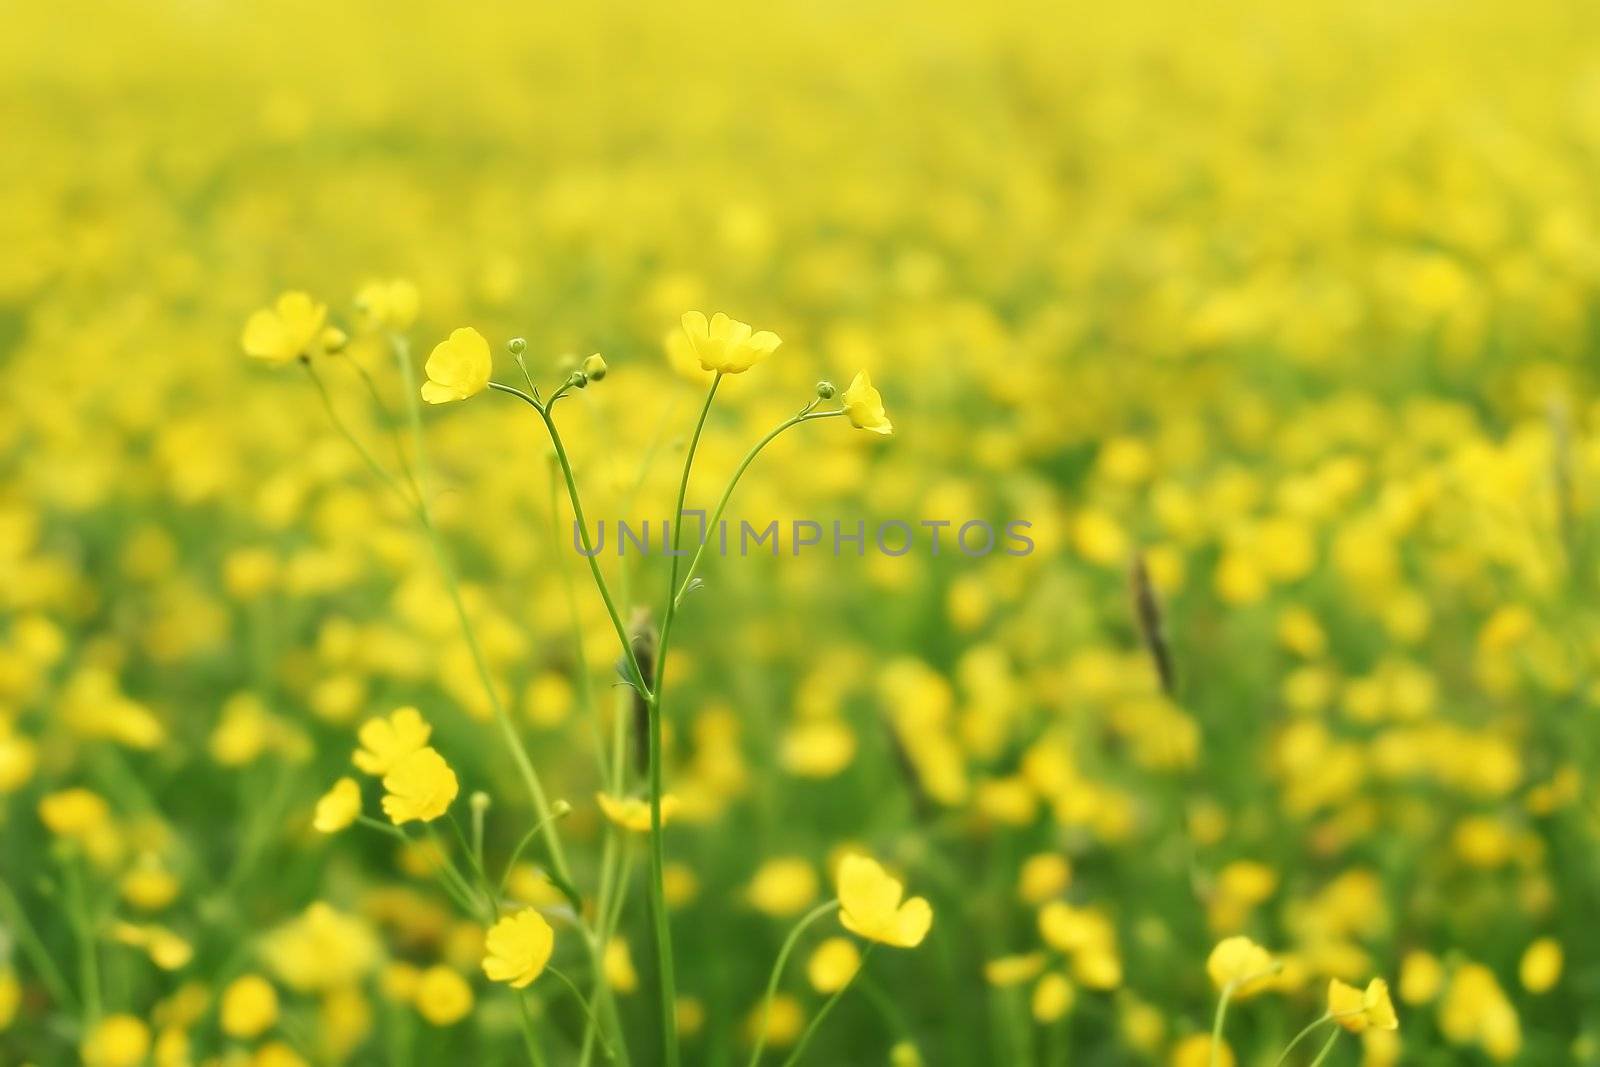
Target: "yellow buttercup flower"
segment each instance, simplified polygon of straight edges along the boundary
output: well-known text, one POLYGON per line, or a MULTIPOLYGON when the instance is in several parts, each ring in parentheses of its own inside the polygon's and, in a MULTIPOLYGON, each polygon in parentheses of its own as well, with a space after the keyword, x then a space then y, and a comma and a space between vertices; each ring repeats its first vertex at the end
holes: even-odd
POLYGON ((873 385, 867 371, 857 373, 841 397, 842 406, 849 420, 854 427, 887 436, 893 434, 893 426, 886 414, 881 395, 873 385))
MULTIPOLYGON (((634 797, 620 798, 604 793, 596 793, 597 802, 608 820, 620 827, 636 833, 648 833, 651 828, 651 809, 647 800, 634 797)), ((668 794, 661 797, 661 812, 662 826, 666 825, 679 808, 680 802, 674 795, 668 794)))
POLYGON ((333 834, 345 829, 355 821, 361 810, 361 791, 355 780, 349 777, 343 777, 317 802, 313 825, 316 830, 325 834, 333 834))
POLYGON ((742 373, 770 355, 781 343, 781 338, 769 331, 752 332, 751 326, 718 312, 709 319, 700 311, 691 311, 682 316, 682 325, 694 354, 703 370, 728 374, 742 373))
POLYGON ((455 330, 432 350, 424 368, 428 378, 421 386, 421 397, 430 404, 439 404, 466 399, 482 391, 487 387, 492 369, 492 359, 488 343, 475 328, 463 327, 455 330))
POLYGON ((752 906, 770 916, 781 917, 796 915, 812 903, 818 893, 818 879, 811 862, 802 857, 777 857, 763 863, 752 878, 746 896, 752 906))
POLYGON ((403 330, 415 323, 419 305, 419 294, 416 286, 408 280, 399 278, 382 281, 373 281, 366 284, 356 293, 355 304, 361 328, 366 331, 386 329, 403 330))
POLYGON ((1539 938, 1528 946, 1519 962, 1519 977, 1524 988, 1533 994, 1542 994, 1554 987, 1559 980, 1563 969, 1564 955, 1561 945, 1554 938, 1539 938))
POLYGON ((912 948, 921 943, 931 926, 933 915, 931 905, 922 897, 904 898, 903 884, 885 872, 877 862, 865 856, 853 854, 844 858, 839 867, 837 884, 841 924, 848 930, 866 939, 898 947, 912 948))
POLYGON ((854 942, 842 937, 833 937, 822 942, 814 951, 808 961, 806 970, 808 981, 819 994, 831 994, 842 988, 852 980, 861 965, 861 955, 854 942))
POLYGON ((1037 952, 1025 954, 1001 957, 987 961, 984 966, 984 978, 990 984, 997 987, 1008 987, 1029 981, 1041 973, 1045 962, 1043 954, 1037 952))
POLYGON ((9 1028, 16 1015, 21 999, 21 986, 15 972, 8 966, 0 967, 0 1033, 9 1028))
POLYGON ((137 1017, 126 1014, 115 1014, 104 1017, 88 1032, 80 1047, 80 1054, 85 1067, 134 1067, 144 1062, 151 1046, 151 1033, 147 1024, 137 1017))
POLYGON ((383 810, 396 825, 412 820, 431 821, 443 815, 459 792, 459 784, 455 774, 440 754, 431 747, 424 747, 401 759, 382 780, 386 793, 382 800, 383 810))
POLYGON ((1364 990, 1359 990, 1337 979, 1331 981, 1328 994, 1328 1012, 1341 1026, 1353 1033, 1361 1033, 1369 1029, 1394 1030, 1398 1028, 1398 1022, 1386 981, 1380 978, 1373 978, 1364 990))
POLYGON ((369 775, 378 776, 386 774, 402 759, 426 746, 431 734, 431 728, 414 707, 401 707, 386 718, 372 718, 361 727, 358 736, 362 748, 353 754, 353 761, 358 768, 369 775))
POLYGON ((247 355, 273 365, 285 364, 311 352, 321 336, 326 318, 326 306, 315 302, 303 291, 290 291, 281 295, 272 308, 258 310, 248 318, 241 337, 241 344, 247 355))
POLYGON ((414 1002, 420 1014, 432 1025, 442 1027, 453 1025, 471 1013, 474 1002, 471 986, 456 970, 441 964, 429 968, 420 975, 414 991, 414 1002))
POLYGON ((1218 990, 1231 989, 1232 999, 1242 999, 1260 992, 1269 985, 1279 966, 1268 951, 1247 937, 1235 935, 1216 944, 1207 961, 1207 971, 1218 990))
POLYGON ((1030 1009, 1035 1021, 1045 1025, 1063 1018, 1071 1009, 1075 1000, 1076 992, 1071 982, 1063 975, 1053 972, 1041 977, 1034 989, 1030 1002, 1030 1009))
POLYGON ((501 919, 490 928, 485 939, 485 954, 482 961, 483 971, 491 981, 505 982, 518 989, 527 987, 542 973, 553 952, 554 935, 552 927, 538 911, 531 908, 501 919))
POLYGON ((193 948, 185 939, 162 926, 140 926, 128 923, 116 923, 109 932, 114 939, 124 944, 144 949, 152 961, 161 969, 171 971, 181 969, 193 959, 193 948))
POLYGON ((48 829, 59 836, 81 838, 101 828, 109 818, 109 807, 103 798, 89 790, 81 788, 71 788, 43 796, 39 802, 38 809, 41 820, 48 829))
POLYGON ((258 975, 248 974, 233 981, 223 992, 220 1007, 220 1026, 228 1036, 247 1039, 257 1037, 276 1023, 279 1012, 279 1003, 276 990, 266 979, 258 975))

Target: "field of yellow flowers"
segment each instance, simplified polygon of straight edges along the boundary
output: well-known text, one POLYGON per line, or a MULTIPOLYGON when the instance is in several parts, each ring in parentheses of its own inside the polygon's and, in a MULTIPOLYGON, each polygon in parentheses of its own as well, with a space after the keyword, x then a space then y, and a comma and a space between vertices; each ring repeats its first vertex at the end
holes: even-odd
POLYGON ((1136 0, 1132 3, 456 4, 70 0, 9 6, 0 69, 0 1065, 295 1065, 1262 1067, 1600 1063, 1600 78, 1600 7, 1582 0, 1136 0))

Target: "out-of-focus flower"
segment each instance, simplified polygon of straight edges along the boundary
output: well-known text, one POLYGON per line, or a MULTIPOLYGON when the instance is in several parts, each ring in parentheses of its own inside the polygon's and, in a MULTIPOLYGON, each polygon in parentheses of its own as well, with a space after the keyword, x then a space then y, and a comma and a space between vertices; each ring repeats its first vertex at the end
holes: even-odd
POLYGON ((361 810, 361 795, 359 785, 351 777, 342 777, 317 802, 313 824, 316 830, 325 834, 334 834, 346 828, 354 822, 361 810))
MULTIPOLYGON (((635 833, 648 833, 651 828, 651 808, 649 802, 643 798, 633 797, 618 798, 605 793, 596 793, 596 800, 606 818, 617 826, 635 833)), ((661 819, 664 827, 679 809, 680 803, 676 796, 668 794, 661 797, 661 819)))
POLYGON ((824 941, 814 950, 807 963, 806 972, 808 980, 814 989, 820 994, 831 994, 842 988, 852 980, 861 965, 861 955, 854 942, 842 937, 833 937, 824 941))
POLYGON ((1328 1011, 1338 1024, 1353 1033, 1361 1033, 1369 1029, 1393 1030, 1398 1028, 1398 1020, 1390 998, 1387 982, 1380 978, 1373 978, 1362 991, 1337 979, 1331 980, 1328 993, 1328 1011))
POLYGON ((414 1001, 419 1012, 430 1024, 440 1027, 451 1026, 467 1016, 472 1010, 474 999, 471 987, 461 974, 449 966, 441 964, 427 968, 419 977, 414 993, 414 1001))
POLYGON ((431 728, 414 707, 401 707, 385 718, 374 718, 366 722, 359 731, 358 738, 362 747, 353 754, 353 761, 358 768, 369 775, 378 776, 386 774, 403 758, 425 747, 431 735, 431 728))
POLYGON ((152 1044, 150 1027, 140 1018, 127 1014, 112 1014, 103 1018, 88 1031, 80 1046, 80 1054, 85 1067, 136 1067, 144 1062, 152 1044))
POLYGON ((279 1012, 279 1003, 276 989, 261 975, 248 974, 234 980, 223 992, 220 1009, 220 1026, 228 1036, 247 1039, 259 1036, 276 1023, 279 1012))
POLYGON ((1519 966, 1519 978, 1524 988, 1533 994, 1543 994, 1553 988, 1559 980, 1563 969, 1564 955, 1561 945, 1555 939, 1547 937, 1538 939, 1529 945, 1522 956, 1519 966))
POLYGON ((273 365, 285 364, 310 353, 320 337, 326 320, 326 306, 315 302, 307 293, 291 290, 282 294, 271 308, 256 311, 247 320, 241 336, 241 344, 247 355, 273 365))
POLYGON ((1207 971, 1218 990, 1229 989, 1233 999, 1243 999, 1261 992, 1269 986, 1279 967, 1268 951, 1247 937, 1237 936, 1225 939, 1215 946, 1207 961, 1207 971))
POLYGON ((407 279, 398 279, 368 281, 356 294, 355 305, 360 326, 363 331, 390 330, 405 330, 415 322, 419 306, 419 294, 416 286, 407 279))

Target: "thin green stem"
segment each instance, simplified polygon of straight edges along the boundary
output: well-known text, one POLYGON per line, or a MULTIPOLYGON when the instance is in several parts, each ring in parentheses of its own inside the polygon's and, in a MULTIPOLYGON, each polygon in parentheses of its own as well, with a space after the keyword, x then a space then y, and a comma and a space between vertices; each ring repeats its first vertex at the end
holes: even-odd
POLYGON ((791 930, 782 944, 769 977, 756 1030, 756 1038, 749 1062, 750 1067, 756 1067, 764 1050, 771 1006, 786 963, 801 934, 817 920, 837 909, 840 903, 835 899, 821 904, 801 918, 791 930))
POLYGON ((1235 987, 1235 983, 1229 982, 1223 988, 1220 993, 1214 1019, 1209 1057, 1209 1067, 1218 1067, 1220 1060, 1220 1054, 1223 1028, 1228 1004, 1235 987))
POLYGON ((649 720, 649 793, 651 818, 649 903, 656 950, 662 1034, 667 1067, 676 1067, 679 1062, 675 1005, 676 999, 673 957, 664 886, 664 848, 661 806, 663 791, 663 709, 661 701, 672 628, 675 615, 684 508, 694 458, 723 373, 719 372, 712 379, 687 448, 674 511, 670 573, 657 653, 654 691, 646 697, 649 720))
POLYGON ((599 1033, 600 1024, 588 1001, 573 981, 563 972, 551 965, 545 969, 565 985, 577 1001, 589 1024, 586 1032, 595 1032, 604 1056, 609 1060, 615 1058, 612 1048, 599 1033))
POLYGON ((866 962, 874 946, 869 944, 860 961, 856 970, 851 976, 823 1005, 814 1016, 792 1051, 784 1062, 783 1067, 795 1067, 824 1020, 843 996, 855 983, 866 966, 866 962))
POLYGON ((78 940, 80 975, 85 1022, 90 1027, 99 1021, 103 1013, 99 964, 93 917, 90 912, 81 869, 82 857, 75 852, 63 858, 62 867, 70 914, 70 920, 78 940))
POLYGON ((382 484, 396 495, 411 510, 415 510, 419 504, 409 497, 390 473, 382 466, 342 419, 333 403, 331 395, 314 366, 309 359, 301 362, 314 385, 332 425, 343 436, 382 484))
POLYGON ((806 421, 841 416, 843 411, 811 412, 811 404, 800 413, 781 423, 762 438, 748 451, 734 471, 715 509, 709 518, 700 544, 691 560, 681 584, 675 587, 674 606, 680 605, 697 571, 709 538, 709 531, 718 526, 734 491, 745 472, 765 447, 787 430, 806 421))
POLYGON ((542 1052, 534 1029, 531 1015, 524 992, 516 991, 516 999, 518 1004, 521 1029, 531 1064, 535 1067, 546 1067, 546 1060, 542 1052))
POLYGON ((66 979, 45 946, 14 892, 4 880, 0 880, 0 911, 6 920, 9 931, 15 935, 24 951, 32 961, 39 977, 59 1005, 76 1012, 78 1003, 66 979))
POLYGON ((1336 1043, 1340 1033, 1340 1029, 1335 1027, 1333 1031, 1317 1056, 1310 1065, 1310 1067, 1319 1067, 1326 1059, 1336 1043))
POLYGON ((1289 1056, 1296 1047, 1319 1027, 1333 1019, 1333 1014, 1326 1013, 1298 1032, 1274 1062, 1273 1067, 1279 1067, 1286 1062, 1289 1056))

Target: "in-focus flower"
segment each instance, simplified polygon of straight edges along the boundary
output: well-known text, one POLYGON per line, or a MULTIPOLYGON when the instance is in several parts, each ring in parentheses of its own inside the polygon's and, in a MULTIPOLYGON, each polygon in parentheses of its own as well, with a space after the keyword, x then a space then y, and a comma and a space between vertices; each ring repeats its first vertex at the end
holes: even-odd
POLYGON ((430 821, 443 815, 459 792, 459 785, 455 774, 440 754, 431 747, 424 747, 401 759, 382 780, 386 793, 382 800, 383 810, 396 825, 413 820, 430 821))
POLYGON ((1337 979, 1331 981, 1328 994, 1328 1011, 1338 1024, 1353 1033, 1361 1033, 1369 1029, 1394 1030, 1399 1028, 1386 980, 1374 977, 1364 990, 1359 990, 1337 979))
POLYGON ((853 426, 886 436, 893 434, 893 426, 886 414, 881 395, 873 385, 867 371, 857 373, 840 398, 844 411, 853 426))
POLYGON ((752 332, 751 326, 718 312, 709 319, 700 311, 690 311, 682 317, 683 329, 703 370, 732 374, 742 373, 771 354, 781 343, 780 337, 769 331, 752 332))
POLYGON ((343 777, 317 802, 313 825, 316 830, 325 834, 334 834, 350 826, 361 811, 361 791, 355 780, 349 777, 343 777))
POLYGON ((852 980, 861 965, 861 955, 854 942, 844 937, 834 937, 826 940, 819 945, 808 960, 806 972, 809 982, 818 993, 831 994, 842 988, 852 980))
POLYGON ((404 330, 413 324, 417 316, 419 304, 419 294, 416 286, 407 279, 397 279, 367 282, 356 294, 355 304, 360 325, 364 331, 388 330, 404 330))
POLYGON ((247 974, 233 981, 223 992, 220 1009, 220 1026, 228 1036, 247 1039, 258 1036, 274 1025, 278 1018, 279 1004, 276 989, 261 975, 247 974))
POLYGON ((420 975, 414 991, 415 1004, 420 1014, 432 1025, 442 1027, 453 1025, 468 1015, 472 1010, 474 999, 471 987, 463 977, 451 967, 441 964, 429 968, 420 975))
POLYGON ((1232 999, 1243 999, 1261 992, 1270 984, 1279 967, 1268 951, 1247 937, 1235 935, 1216 944, 1207 961, 1207 972, 1219 990, 1231 988, 1232 999))
POLYGON ((248 318, 241 337, 241 344, 247 355, 274 365, 286 364, 310 352, 318 342, 326 320, 326 306, 315 302, 307 293, 291 290, 281 295, 272 308, 258 310, 248 318))
POLYGON ((85 1036, 80 1047, 80 1054, 85 1067, 134 1067, 144 1062, 151 1046, 151 1034, 148 1025, 137 1017, 126 1014, 113 1014, 102 1018, 85 1036))
POLYGON ((431 728, 414 707, 401 707, 387 717, 370 719, 361 728, 357 736, 362 747, 352 757, 357 768, 370 775, 380 776, 385 774, 404 757, 426 746, 431 734, 431 728))
MULTIPOLYGON (((651 811, 649 802, 642 798, 632 797, 620 798, 604 793, 596 793, 597 802, 608 820, 618 826, 633 832, 646 833, 651 830, 651 811)), ((670 793, 661 797, 661 817, 664 827, 681 806, 679 800, 670 793)))
POLYGON ((469 327, 455 329, 448 338, 434 347, 424 367, 428 380, 421 385, 421 397, 429 403, 439 404, 466 399, 482 391, 487 387, 492 369, 492 357, 488 343, 476 329, 469 327))
POLYGON ((505 982, 518 989, 527 987, 542 973, 553 951, 554 934, 551 926, 538 911, 530 908, 499 920, 487 932, 482 967, 489 980, 505 982))
POLYGON ((921 943, 931 926, 933 915, 931 906, 926 899, 919 897, 904 899, 904 884, 886 873, 877 862, 867 857, 853 854, 844 858, 839 867, 837 889, 840 902, 840 921, 845 928, 866 939, 898 947, 912 948, 921 943))

